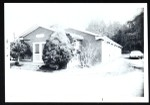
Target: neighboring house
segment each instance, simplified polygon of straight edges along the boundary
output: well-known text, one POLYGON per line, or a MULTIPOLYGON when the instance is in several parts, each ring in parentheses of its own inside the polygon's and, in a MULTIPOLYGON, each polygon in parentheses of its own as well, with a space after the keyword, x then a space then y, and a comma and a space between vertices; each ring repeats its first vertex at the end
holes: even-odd
MULTIPOLYGON (((92 33, 87 31, 83 31, 71 28, 67 28, 69 29, 65 29, 66 35, 71 35, 75 40, 76 38, 76 48, 81 50, 82 53, 81 45, 83 49, 84 48, 89 48, 89 46, 93 48, 96 48, 98 62, 108 61, 113 58, 115 58, 121 55, 121 52, 122 46, 121 46, 113 41, 107 37, 99 37, 99 35, 97 34, 92 33)), ((41 26, 37 26, 39 27, 36 27, 30 31, 22 35, 20 38, 21 39, 27 42, 31 47, 31 51, 32 49, 33 54, 32 58, 31 58, 33 62, 43 62, 42 59, 42 53, 44 45, 46 42, 46 40, 50 38, 53 33, 54 35, 56 31, 54 29, 41 26)))

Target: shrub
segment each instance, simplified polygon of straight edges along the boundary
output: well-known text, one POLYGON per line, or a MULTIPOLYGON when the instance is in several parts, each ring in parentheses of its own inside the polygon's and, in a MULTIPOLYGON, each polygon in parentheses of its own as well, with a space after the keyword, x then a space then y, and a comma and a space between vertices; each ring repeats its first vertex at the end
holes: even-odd
POLYGON ((89 43, 88 42, 86 47, 83 47, 82 45, 81 50, 82 50, 80 54, 80 58, 81 66, 84 67, 89 67, 94 65, 98 63, 100 59, 99 60, 100 56, 100 53, 98 51, 97 46, 91 46, 93 45, 89 43))
POLYGON ((52 35, 54 36, 51 36, 49 40, 47 40, 43 50, 43 54, 42 58, 47 68, 48 66, 51 69, 62 69, 66 68, 67 64, 72 57, 72 47, 70 43, 68 38, 65 33, 61 32, 56 32, 56 33, 52 35))
POLYGON ((16 61, 17 59, 16 66, 18 61, 18 64, 21 57, 22 58, 25 56, 32 56, 32 51, 31 53, 30 46, 28 44, 23 41, 18 40, 16 41, 11 43, 10 46, 10 56, 14 58, 16 61))

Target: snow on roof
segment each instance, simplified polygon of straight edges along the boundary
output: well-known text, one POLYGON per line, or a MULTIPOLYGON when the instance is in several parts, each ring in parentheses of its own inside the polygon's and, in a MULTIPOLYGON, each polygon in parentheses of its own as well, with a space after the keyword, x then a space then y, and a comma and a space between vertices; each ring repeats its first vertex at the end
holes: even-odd
MULTIPOLYGON (((40 27, 41 27, 55 32, 55 31, 60 31, 64 29, 60 29, 58 28, 58 29, 56 28, 56 29, 55 28, 50 28, 51 27, 41 26, 41 25, 39 26, 39 25, 36 25, 28 29, 27 31, 24 32, 21 34, 20 38, 22 38, 28 35, 28 34, 40 27)), ((71 36, 77 39, 81 39, 82 41, 83 37, 76 34, 71 33, 71 36)), ((74 29, 78 31, 84 32, 80 30, 74 29)), ((85 33, 92 34, 88 32, 85 33)), ((70 29, 70 28, 69 29, 70 29)), ((72 28, 71 28, 72 29, 72 28)), ((64 30, 65 30, 65 29, 64 30)))
MULTIPOLYGON (((95 40, 97 40, 101 39, 114 44, 115 45, 116 45, 122 48, 123 47, 109 38, 105 36, 101 36, 98 34, 93 33, 88 31, 75 28, 67 28, 63 30, 74 30, 85 33, 91 35, 95 36, 95 40)), ((41 27, 55 32, 60 29, 54 29, 49 27, 43 26, 39 26, 35 25, 37 26, 32 27, 28 30, 23 33, 20 37, 21 38, 25 37, 27 35, 38 28, 41 27)), ((83 40, 84 38, 81 36, 74 33, 70 33, 71 36, 77 39, 79 39, 83 40)))
POLYGON ((100 36, 100 34, 96 34, 85 30, 79 29, 72 27, 74 28, 68 28, 65 30, 74 30, 88 34, 94 36, 100 36))
POLYGON ((101 39, 111 43, 115 45, 120 47, 121 48, 123 47, 119 44, 115 42, 106 36, 101 36, 103 35, 93 33, 88 31, 75 28, 69 28, 67 29, 75 30, 89 34, 95 36, 95 40, 97 40, 101 39))
POLYGON ((94 38, 97 40, 100 40, 101 39, 107 42, 109 42, 115 45, 120 47, 121 48, 123 47, 119 44, 115 42, 106 36, 100 36, 102 37, 99 36, 94 38))
POLYGON ((76 34, 71 33, 70 35, 74 38, 76 39, 83 40, 84 38, 83 37, 76 34))

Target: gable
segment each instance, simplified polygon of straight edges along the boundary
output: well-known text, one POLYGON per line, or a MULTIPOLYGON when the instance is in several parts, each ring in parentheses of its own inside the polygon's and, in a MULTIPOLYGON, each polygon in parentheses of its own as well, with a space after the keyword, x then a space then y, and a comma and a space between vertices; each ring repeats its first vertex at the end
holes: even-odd
POLYGON ((93 42, 91 43, 96 42, 95 39, 95 35, 90 33, 81 31, 76 29, 69 28, 65 30, 67 32, 71 34, 73 34, 77 35, 81 37, 84 37, 82 38, 86 41, 84 42, 93 42))
POLYGON ((44 42, 55 32, 53 31, 42 27, 38 27, 38 28, 23 36, 22 36, 24 40, 27 40, 33 42, 44 42))

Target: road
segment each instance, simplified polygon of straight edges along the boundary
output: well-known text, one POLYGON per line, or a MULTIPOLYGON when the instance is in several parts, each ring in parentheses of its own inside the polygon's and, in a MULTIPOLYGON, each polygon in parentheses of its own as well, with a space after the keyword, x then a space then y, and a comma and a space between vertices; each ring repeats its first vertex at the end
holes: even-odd
MULTIPOLYGON (((130 59, 125 59, 121 57, 106 64, 101 64, 90 68, 80 69, 69 69, 52 72, 41 72, 25 70, 10 70, 4 73, 6 74, 5 78, 5 91, 6 101, 10 102, 16 102, 14 101, 21 102, 67 102, 73 102, 81 102, 97 102, 108 99, 109 98, 121 98, 125 99, 131 97, 140 97, 143 95, 144 77, 144 73, 142 68, 136 68, 132 67, 134 61, 128 60, 130 59)), ((136 62, 137 66, 142 65, 143 65, 143 60, 141 60, 139 64, 136 62)))

